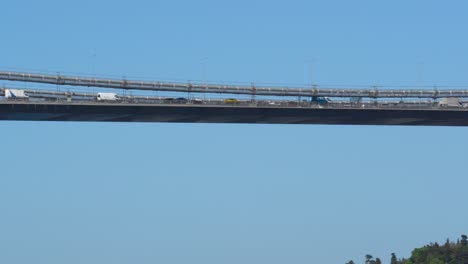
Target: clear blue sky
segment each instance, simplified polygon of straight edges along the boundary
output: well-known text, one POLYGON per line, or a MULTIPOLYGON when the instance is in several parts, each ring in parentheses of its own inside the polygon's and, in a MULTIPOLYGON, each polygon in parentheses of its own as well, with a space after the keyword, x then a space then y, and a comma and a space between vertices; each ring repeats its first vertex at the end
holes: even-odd
MULTIPOLYGON (((466 202, 468 147, 466 128, 278 125, 53 123, 23 122, 0 122, 2 143, 0 155, 0 263, 18 264, 93 263, 217 263, 344 263, 350 259, 362 264, 365 254, 380 256, 387 264, 391 252, 407 257, 413 248, 431 241, 443 241, 468 232, 466 202)), ((258 83, 305 83, 359 85, 468 85, 467 1, 402 1, 257 1, 253 0, 223 1, 30 1, 5 1, 0 12, 1 36, 0 69, 69 72, 166 79, 253 82, 258 83)))

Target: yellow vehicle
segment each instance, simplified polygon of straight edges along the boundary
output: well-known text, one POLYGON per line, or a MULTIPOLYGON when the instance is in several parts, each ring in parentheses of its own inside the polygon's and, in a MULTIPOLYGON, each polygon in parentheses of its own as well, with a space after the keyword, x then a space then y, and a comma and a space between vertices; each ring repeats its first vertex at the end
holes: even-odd
POLYGON ((228 99, 224 99, 224 103, 229 104, 235 104, 241 102, 237 99, 233 98, 226 98, 228 99))

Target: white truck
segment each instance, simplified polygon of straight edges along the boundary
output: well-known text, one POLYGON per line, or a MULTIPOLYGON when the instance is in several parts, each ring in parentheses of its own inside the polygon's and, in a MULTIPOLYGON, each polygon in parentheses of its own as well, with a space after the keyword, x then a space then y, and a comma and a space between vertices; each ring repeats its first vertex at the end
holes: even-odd
POLYGON ((97 101, 115 101, 119 100, 117 94, 113 93, 98 93, 97 96, 97 101))
POLYGON ((5 89, 5 95, 4 95, 6 99, 18 99, 27 100, 29 97, 25 92, 24 90, 14 89, 5 89))
POLYGON ((441 107, 460 107, 462 106, 460 102, 459 98, 455 97, 449 97, 447 98, 441 98, 441 99, 438 104, 440 108, 441 107))

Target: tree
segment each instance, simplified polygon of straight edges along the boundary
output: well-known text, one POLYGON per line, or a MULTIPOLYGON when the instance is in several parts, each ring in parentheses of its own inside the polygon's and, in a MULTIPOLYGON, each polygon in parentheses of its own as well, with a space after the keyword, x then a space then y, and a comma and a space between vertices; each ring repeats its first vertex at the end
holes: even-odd
MULTIPOLYGON (((391 259, 390 264, 468 264, 468 235, 462 235, 459 239, 455 241, 450 241, 448 238, 445 243, 440 245, 436 242, 432 242, 422 247, 413 249, 410 258, 406 259, 404 258, 398 259, 395 253, 391 253, 391 259)), ((381 258, 375 258, 368 253, 365 257, 365 264, 382 264, 381 258)), ((345 264, 354 264, 354 261, 350 261, 345 264)))
POLYGON ((355 264, 353 260, 351 260, 346 263, 347 264, 355 264))
POLYGON ((428 264, 444 264, 444 261, 440 260, 441 259, 433 258, 435 259, 430 259, 428 262, 428 264))
POLYGON ((365 257, 366 259, 365 263, 367 264, 371 264, 372 262, 373 256, 369 254, 368 253, 365 257))
POLYGON ((444 246, 446 249, 450 248, 450 243, 449 238, 447 238, 446 243, 445 242, 444 246))

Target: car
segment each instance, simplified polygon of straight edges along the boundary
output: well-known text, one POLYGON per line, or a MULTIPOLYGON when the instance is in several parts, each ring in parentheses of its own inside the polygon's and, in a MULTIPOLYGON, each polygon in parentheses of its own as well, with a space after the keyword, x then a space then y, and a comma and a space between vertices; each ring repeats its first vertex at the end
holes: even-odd
POLYGON ((224 99, 224 103, 229 104, 236 104, 240 102, 238 99, 232 98, 226 98, 228 99, 224 99))
POLYGON ((194 98, 193 100, 192 98, 192 103, 195 104, 203 104, 203 100, 198 98, 194 98))
POLYGON ((188 102, 189 101, 185 98, 181 97, 177 98, 165 98, 163 99, 164 103, 179 104, 184 104, 188 102))
POLYGON ((188 100, 187 98, 179 97, 180 98, 176 98, 174 101, 174 103, 181 104, 185 104, 189 101, 188 100))
POLYGON ((315 96, 311 98, 311 103, 320 104, 326 104, 331 103, 331 99, 328 97, 317 97, 315 96))

